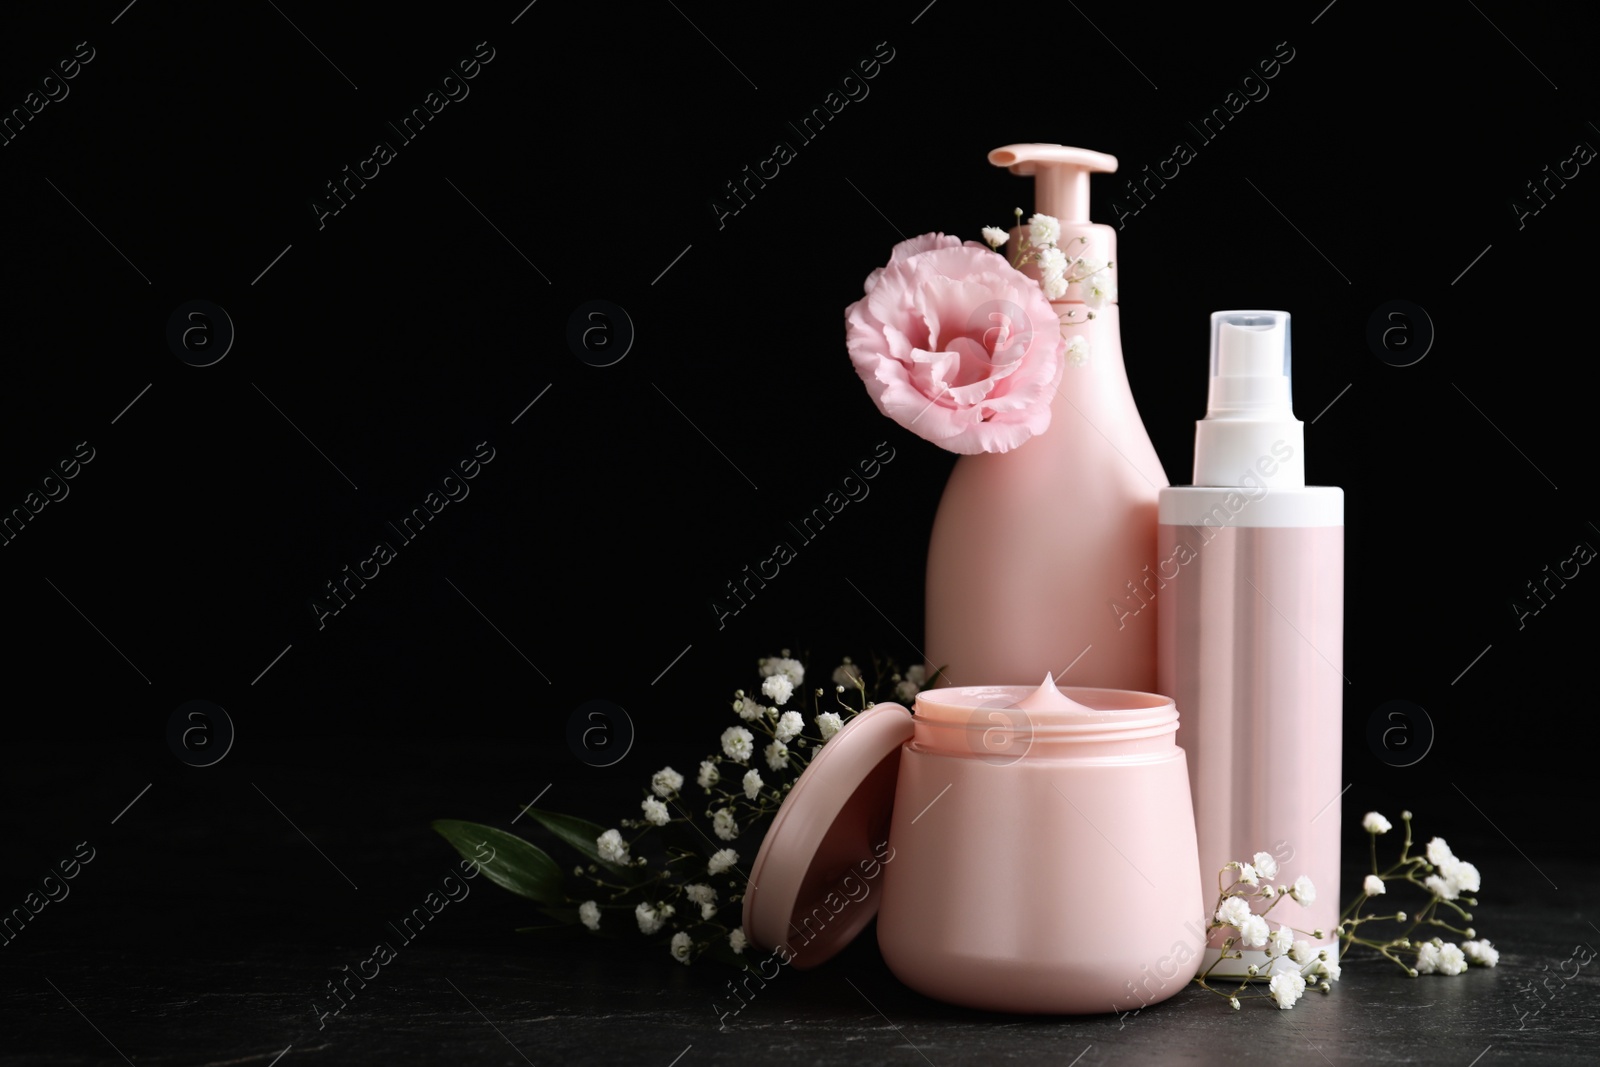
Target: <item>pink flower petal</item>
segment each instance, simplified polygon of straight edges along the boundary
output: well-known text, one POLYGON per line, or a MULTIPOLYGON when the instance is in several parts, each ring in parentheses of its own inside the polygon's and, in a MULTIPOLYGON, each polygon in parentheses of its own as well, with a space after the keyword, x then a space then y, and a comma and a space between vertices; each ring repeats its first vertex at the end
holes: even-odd
POLYGON ((927 234, 895 246, 889 263, 869 276, 865 296, 846 309, 846 341, 851 360, 880 410, 922 437, 955 452, 1008 451, 1049 427, 1052 403, 1066 364, 1058 318, 1036 282, 1010 267, 1005 259, 982 245, 939 234, 927 234))

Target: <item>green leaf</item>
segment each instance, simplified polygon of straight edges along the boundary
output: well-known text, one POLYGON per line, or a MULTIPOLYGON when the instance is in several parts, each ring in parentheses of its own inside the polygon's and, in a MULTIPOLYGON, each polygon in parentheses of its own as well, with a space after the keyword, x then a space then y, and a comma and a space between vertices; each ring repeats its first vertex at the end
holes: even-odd
POLYGON ((639 868, 621 865, 602 859, 596 845, 597 838, 605 832, 605 828, 577 817, 538 809, 530 808, 524 813, 531 817, 598 866, 629 881, 638 881, 644 874, 639 868))
POLYGON ((515 929, 515 933, 539 938, 560 939, 569 938, 576 939, 588 932, 578 923, 558 923, 548 925, 521 927, 515 929))
POLYGON ((494 883, 511 892, 543 904, 561 904, 564 899, 561 870, 543 850, 513 834, 480 824, 457 820, 435 820, 432 825, 463 857, 478 864, 482 872, 494 883))

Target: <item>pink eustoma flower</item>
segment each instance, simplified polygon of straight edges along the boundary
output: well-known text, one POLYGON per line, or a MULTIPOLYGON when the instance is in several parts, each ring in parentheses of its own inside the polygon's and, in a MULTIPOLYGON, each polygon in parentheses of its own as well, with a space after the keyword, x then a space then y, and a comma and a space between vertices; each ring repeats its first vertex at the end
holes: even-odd
POLYGON ((985 246, 932 232, 895 245, 887 266, 873 271, 865 282, 865 295, 846 309, 847 350, 878 409, 906 428, 950 451, 966 454, 1008 451, 1049 428, 1052 402, 1066 365, 1058 318, 1038 284, 985 246))

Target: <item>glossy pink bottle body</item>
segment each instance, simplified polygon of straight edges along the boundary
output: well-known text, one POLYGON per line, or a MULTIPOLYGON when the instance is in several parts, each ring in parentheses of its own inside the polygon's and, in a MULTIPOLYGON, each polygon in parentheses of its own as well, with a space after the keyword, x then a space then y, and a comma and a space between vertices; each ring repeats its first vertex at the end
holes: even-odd
MULTIPOLYGON (((1087 360, 1066 365, 1047 431, 1010 452, 961 456, 949 477, 931 533, 926 581, 926 653, 928 672, 945 668, 938 685, 999 684, 1031 685, 1048 672, 1070 683, 1138 691, 1156 690, 1155 615, 1135 591, 1156 559, 1157 493, 1169 483, 1139 416, 1124 367, 1117 305, 1108 303, 1089 319, 1081 284, 1073 284, 1054 306, 1064 335, 1088 341, 1087 360)), ((1089 170, 1115 170, 1115 158, 1051 145, 1014 145, 991 153, 991 161, 1037 177, 1037 211, 1061 219, 1060 249, 1116 264, 1115 230, 1087 221, 1089 170)), ((1016 248, 1026 230, 1018 227, 1004 250, 1016 248)))
MULTIPOLYGON (((1333 933, 1340 908, 1342 698, 1343 527, 1198 527, 1165 523, 1159 528, 1165 573, 1176 573, 1158 599, 1161 659, 1158 685, 1186 709, 1182 738, 1194 789, 1201 874, 1213 881, 1222 865, 1266 851, 1278 864, 1277 884, 1292 884, 1301 874, 1309 877, 1318 893, 1309 907, 1283 902, 1269 914, 1271 926, 1286 923, 1302 931, 1323 930, 1324 938, 1307 940, 1338 952, 1333 933)), ((1218 967, 1227 974, 1253 962, 1265 967, 1267 960, 1253 956, 1218 967)))

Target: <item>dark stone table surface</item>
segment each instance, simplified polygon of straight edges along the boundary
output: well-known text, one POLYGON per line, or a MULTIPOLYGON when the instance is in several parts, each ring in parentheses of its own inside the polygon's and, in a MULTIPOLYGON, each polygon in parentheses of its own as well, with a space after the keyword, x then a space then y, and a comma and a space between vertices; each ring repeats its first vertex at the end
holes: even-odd
MULTIPOLYGON (((409 944, 387 932, 449 869, 457 857, 427 826, 430 816, 468 817, 504 827, 541 786, 539 754, 501 746, 427 748, 307 776, 261 760, 207 777, 164 772, 125 810, 144 782, 110 772, 65 781, 49 768, 13 770, 5 905, 21 902, 30 881, 86 839, 95 850, 64 898, 47 906, 0 951, 0 1067, 130 1064, 180 1067, 321 1064, 878 1064, 1100 1063, 1579 1064, 1600 1062, 1600 963, 1574 964, 1574 946, 1598 944, 1600 869, 1591 856, 1536 847, 1528 855, 1486 826, 1451 843, 1484 872, 1476 925, 1503 950, 1499 967, 1411 980, 1383 960, 1351 958, 1331 995, 1310 994, 1290 1012, 1256 1000, 1235 1013, 1220 999, 1193 987, 1136 1015, 1065 1018, 996 1016, 949 1007, 911 992, 889 973, 870 935, 813 972, 782 971, 737 1014, 727 1015, 729 970, 706 959, 685 968, 660 946, 513 934, 513 927, 534 921, 523 902, 479 879, 468 897, 447 907, 409 944), (326 988, 383 939, 398 944, 397 956, 335 1016, 326 988)), ((564 783, 574 812, 595 814, 596 797, 564 783)), ((1080 902, 1117 919, 1113 884, 1100 901, 1080 902)), ((1343 813, 1348 825, 1360 818, 1359 799, 1350 796, 1343 813)))

